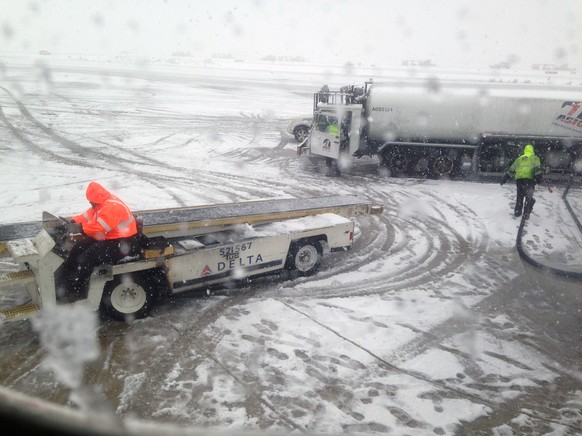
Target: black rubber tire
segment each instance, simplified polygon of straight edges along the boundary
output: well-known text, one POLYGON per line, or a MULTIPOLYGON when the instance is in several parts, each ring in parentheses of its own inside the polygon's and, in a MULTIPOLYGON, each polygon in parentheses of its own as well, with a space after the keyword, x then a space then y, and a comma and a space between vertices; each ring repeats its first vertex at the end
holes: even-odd
POLYGON ((323 249, 321 243, 317 240, 307 240, 292 241, 287 257, 286 268, 290 270, 293 276, 297 276, 302 277, 314 275, 318 271, 322 261, 323 255, 323 249))
POLYGON ((309 127, 305 125, 300 125, 295 128, 293 132, 295 138, 298 143, 301 143, 308 137, 309 133, 309 127))
POLYGON ((454 161, 453 157, 446 155, 442 155, 436 157, 432 162, 431 166, 435 176, 444 176, 449 175, 453 172, 454 166, 454 161))
POLYGON ((411 160, 409 156, 404 152, 397 151, 392 153, 387 156, 387 164, 388 168, 392 175, 401 175, 406 174, 409 168, 411 160))
POLYGON ((146 317, 154 306, 165 288, 163 274, 161 271, 154 270, 123 274, 117 276, 111 281, 105 284, 101 305, 101 311, 109 317, 119 321, 129 322, 146 317))

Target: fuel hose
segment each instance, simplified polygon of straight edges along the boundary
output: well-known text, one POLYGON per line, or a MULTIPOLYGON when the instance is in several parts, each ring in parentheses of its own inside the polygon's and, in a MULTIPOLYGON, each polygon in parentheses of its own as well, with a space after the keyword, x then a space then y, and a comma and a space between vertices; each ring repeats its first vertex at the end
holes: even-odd
MULTIPOLYGON (((524 214, 520 222, 516 240, 516 248, 521 258, 533 266, 546 272, 560 276, 564 276, 573 279, 582 280, 582 272, 578 267, 578 269, 563 267, 559 267, 552 265, 546 264, 539 260, 537 260, 530 256, 524 249, 522 243, 522 237, 526 221, 525 214, 524 214)), ((568 200, 567 196, 574 182, 574 177, 572 174, 568 180, 567 186, 562 195, 562 199, 564 202, 567 209, 578 229, 582 234, 582 224, 570 204, 568 200)))

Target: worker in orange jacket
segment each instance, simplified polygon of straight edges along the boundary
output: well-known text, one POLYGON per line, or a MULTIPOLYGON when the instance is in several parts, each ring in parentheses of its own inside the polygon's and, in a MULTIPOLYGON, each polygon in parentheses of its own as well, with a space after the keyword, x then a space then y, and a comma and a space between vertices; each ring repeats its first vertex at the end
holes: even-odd
POLYGON ((127 205, 97 182, 90 182, 86 190, 86 197, 92 206, 83 213, 75 216, 71 219, 71 223, 76 225, 77 229, 87 237, 74 245, 63 266, 62 275, 66 293, 70 300, 86 297, 90 277, 94 267, 103 264, 115 264, 126 257, 133 257, 139 254, 139 239, 137 225, 134 215, 127 205))

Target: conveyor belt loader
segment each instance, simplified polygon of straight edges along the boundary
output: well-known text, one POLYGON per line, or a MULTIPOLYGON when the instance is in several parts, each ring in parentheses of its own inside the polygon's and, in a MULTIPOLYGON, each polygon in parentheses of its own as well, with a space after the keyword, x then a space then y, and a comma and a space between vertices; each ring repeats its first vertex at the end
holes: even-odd
MULTIPOLYGON (((316 273, 326 252, 350 250, 353 242, 354 223, 351 218, 363 214, 378 214, 382 212, 382 206, 356 196, 332 196, 304 199, 274 199, 206 206, 140 211, 135 214, 141 224, 140 229, 142 250, 140 256, 126 259, 116 265, 102 265, 94 269, 87 295, 72 304, 84 305, 92 310, 100 310, 115 319, 124 320, 145 317, 161 296, 220 285, 233 280, 246 279, 283 270, 289 271, 291 277, 306 276, 316 273)), ((7 321, 26 319, 44 308, 61 304, 71 304, 64 295, 60 268, 77 236, 65 234, 63 220, 45 212, 37 234, 1 242, 0 253, 8 254, 22 268, 17 272, 0 273, 0 287, 27 286, 31 301, 21 306, 0 310, 0 319, 7 321)), ((0 226, 0 237, 6 238, 12 235, 22 235, 22 230, 16 225, 0 226)), ((31 223, 26 223, 25 232, 30 232, 31 223)))

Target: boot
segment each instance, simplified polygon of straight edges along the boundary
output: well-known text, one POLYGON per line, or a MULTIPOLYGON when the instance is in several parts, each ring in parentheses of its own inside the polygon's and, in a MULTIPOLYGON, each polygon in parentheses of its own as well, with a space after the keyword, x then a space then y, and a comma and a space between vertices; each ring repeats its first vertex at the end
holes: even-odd
POLYGON ((526 220, 529 219, 531 213, 536 200, 532 198, 530 201, 526 202, 526 208, 525 206, 524 216, 526 220))

